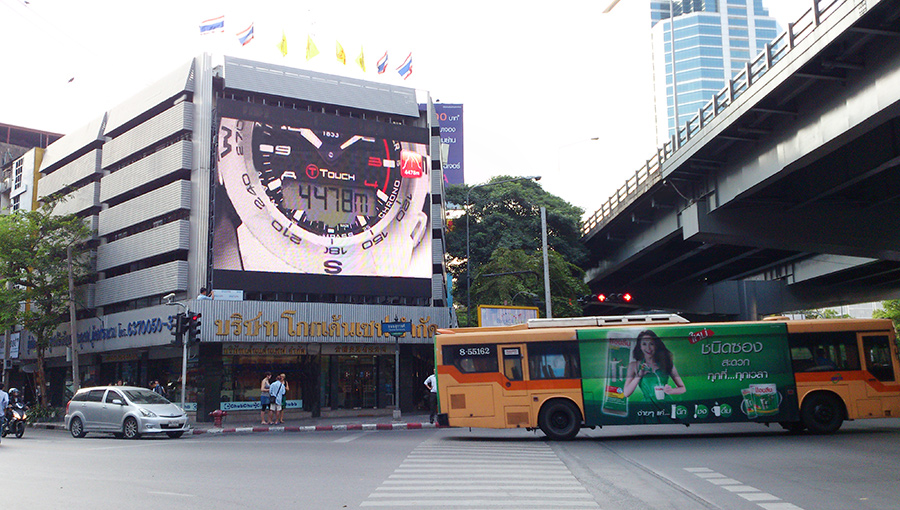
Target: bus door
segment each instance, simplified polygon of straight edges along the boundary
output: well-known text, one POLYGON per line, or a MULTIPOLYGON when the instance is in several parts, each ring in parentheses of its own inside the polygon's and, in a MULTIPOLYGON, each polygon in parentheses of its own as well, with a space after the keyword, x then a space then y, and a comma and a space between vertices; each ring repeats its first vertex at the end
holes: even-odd
POLYGON ((525 344, 506 344, 498 346, 501 364, 501 379, 502 389, 498 408, 502 408, 505 421, 507 427, 525 427, 530 426, 530 401, 525 381, 527 366, 526 360, 525 344))
POLYGON ((892 355, 890 335, 885 331, 884 333, 858 333, 858 341, 861 348, 865 390, 865 394, 860 393, 856 401, 857 411, 860 418, 892 416, 900 416, 900 387, 897 383, 898 378, 896 371, 895 355, 892 355))

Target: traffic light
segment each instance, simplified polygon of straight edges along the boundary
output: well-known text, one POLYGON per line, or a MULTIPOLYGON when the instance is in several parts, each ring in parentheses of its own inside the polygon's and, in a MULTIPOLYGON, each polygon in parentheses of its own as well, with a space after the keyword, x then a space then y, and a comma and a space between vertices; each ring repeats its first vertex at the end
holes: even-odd
POLYGON ((198 312, 189 313, 188 320, 187 330, 188 334, 188 342, 194 342, 199 341, 200 337, 201 329, 201 320, 202 314, 198 312))
POLYGON ((585 296, 581 301, 586 304, 615 303, 629 303, 633 300, 633 296, 627 292, 621 293, 613 293, 607 294, 601 293, 585 296))
POLYGON ((175 317, 175 323, 174 328, 172 331, 174 338, 172 343, 176 345, 181 345, 183 342, 185 333, 189 331, 190 319, 183 313, 178 313, 175 317))

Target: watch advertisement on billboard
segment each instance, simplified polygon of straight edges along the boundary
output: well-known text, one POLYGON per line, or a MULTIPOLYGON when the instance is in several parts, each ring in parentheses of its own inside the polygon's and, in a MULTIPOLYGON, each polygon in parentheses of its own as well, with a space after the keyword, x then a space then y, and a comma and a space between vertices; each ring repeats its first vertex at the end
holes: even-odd
POLYGON ((785 326, 781 324, 731 325, 724 324, 699 328, 688 326, 660 328, 609 328, 578 331, 581 352, 586 419, 599 424, 691 423, 797 421, 798 403, 785 326))
POLYGON ((431 278, 430 173, 427 129, 398 124, 224 100, 219 100, 214 233, 212 257, 214 271, 286 273, 329 276, 431 278))

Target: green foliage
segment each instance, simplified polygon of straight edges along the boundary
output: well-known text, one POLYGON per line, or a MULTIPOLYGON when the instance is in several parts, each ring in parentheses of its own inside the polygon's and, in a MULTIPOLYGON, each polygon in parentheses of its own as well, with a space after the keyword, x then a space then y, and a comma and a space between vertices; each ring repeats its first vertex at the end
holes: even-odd
POLYGON ((828 319, 847 318, 851 318, 851 316, 847 314, 839 314, 836 310, 832 309, 823 309, 819 310, 803 310, 798 313, 803 315, 805 319, 828 319))
POLYGON ((41 386, 44 379, 43 355, 52 335, 68 311, 69 299, 67 249, 73 247, 73 272, 77 281, 85 276, 89 270, 84 244, 90 232, 83 220, 73 215, 52 215, 56 202, 52 202, 37 210, 0 216, 0 281, 10 283, 0 288, 0 320, 9 319, 11 310, 15 310, 12 318, 35 337, 38 353, 37 385, 41 386), (12 304, 21 302, 26 304, 21 307, 12 304))
POLYGON ((873 312, 873 318, 885 318, 893 320, 894 327, 898 337, 897 341, 900 346, 900 300, 887 300, 882 302, 882 308, 878 309, 873 312))
MULTIPOLYGON (((576 271, 587 262, 587 252, 580 240, 579 225, 583 210, 543 190, 537 182, 527 180, 494 184, 449 186, 446 191, 446 201, 464 208, 468 197, 468 210, 453 220, 446 236, 446 245, 450 260, 448 266, 455 279, 454 301, 464 309, 467 293, 466 270, 468 266, 466 224, 468 220, 468 250, 471 261, 473 284, 472 300, 473 314, 477 304, 500 304, 515 297, 517 305, 533 305, 532 300, 524 297, 528 292, 536 294, 543 302, 543 274, 541 254, 542 238, 540 207, 546 207, 548 243, 551 254, 551 290, 554 316, 564 316, 577 296, 586 292, 572 282, 572 271, 576 271), (484 283, 475 280, 476 274, 518 271, 527 269, 537 271, 539 278, 524 277, 528 282, 519 287, 496 278, 484 283), (496 250, 504 250, 497 260, 494 255, 496 250), (581 294, 567 292, 577 287, 581 294), (479 285, 486 285, 485 289, 475 289, 479 285)), ((496 176, 489 182, 497 182, 514 178, 509 176, 496 176)), ((459 312, 460 325, 465 325, 465 309, 459 312)), ((510 282, 523 278, 501 277, 510 282)))
POLYGON ((36 406, 29 408, 27 412, 27 423, 43 422, 47 422, 56 420, 58 416, 64 415, 64 410, 50 406, 36 405, 36 406))
MULTIPOLYGON (((499 248, 493 252, 489 262, 478 268, 473 276, 472 297, 473 303, 485 304, 511 306, 537 306, 540 310, 540 316, 545 316, 543 265, 542 251, 511 250, 504 248, 499 248), (497 276, 489 276, 503 273, 519 273, 497 276)), ((583 281, 584 271, 569 262, 560 254, 552 250, 548 251, 552 309, 554 317, 569 317, 583 315, 576 297, 588 293, 588 287, 583 281)))

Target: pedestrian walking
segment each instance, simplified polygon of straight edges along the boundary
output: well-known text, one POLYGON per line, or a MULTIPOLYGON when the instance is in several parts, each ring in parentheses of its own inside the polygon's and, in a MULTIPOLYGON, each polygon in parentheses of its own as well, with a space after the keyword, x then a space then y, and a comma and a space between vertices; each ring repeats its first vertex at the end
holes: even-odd
POLYGON ((434 423, 437 412, 437 387, 436 372, 434 372, 425 379, 424 384, 429 390, 430 423, 434 423))

